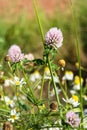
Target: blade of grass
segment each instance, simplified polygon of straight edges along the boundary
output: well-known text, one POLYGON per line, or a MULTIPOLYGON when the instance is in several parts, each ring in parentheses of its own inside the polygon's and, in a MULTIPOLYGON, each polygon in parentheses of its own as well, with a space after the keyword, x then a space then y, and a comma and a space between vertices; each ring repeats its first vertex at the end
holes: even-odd
MULTIPOLYGON (((76 45, 75 43, 76 46, 77 58, 79 65, 79 70, 80 84, 80 101, 81 115, 81 121, 83 124, 83 115, 84 117, 83 112, 83 104, 82 91, 81 77, 82 73, 81 75, 81 63, 80 54, 79 43, 78 38, 77 25, 75 13, 75 9, 74 11, 72 0, 70 0, 70 4, 72 12, 73 21, 74 25, 74 29, 76 40, 76 45)), ((83 126, 80 128, 84 129, 83 126)))
POLYGON ((37 7, 36 0, 32 0, 33 2, 35 12, 37 19, 40 30, 42 41, 44 46, 44 33, 43 32, 41 23, 38 11, 37 7))
POLYGON ((10 110, 8 110, 0 108, 0 111, 8 113, 10 113, 10 110))

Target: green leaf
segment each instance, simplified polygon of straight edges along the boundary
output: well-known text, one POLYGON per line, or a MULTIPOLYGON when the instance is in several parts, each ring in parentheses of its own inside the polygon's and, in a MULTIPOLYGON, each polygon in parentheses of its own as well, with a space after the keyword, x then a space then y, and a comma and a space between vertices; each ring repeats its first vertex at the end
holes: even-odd
POLYGON ((26 110, 26 111, 30 109, 29 106, 21 102, 19 102, 20 108, 26 110))
POLYGON ((81 109, 79 108, 74 108, 73 111, 76 112, 81 112, 81 109))
POLYGON ((32 61, 34 62, 34 64, 38 66, 39 65, 44 65, 45 64, 44 60, 40 59, 36 59, 32 61))

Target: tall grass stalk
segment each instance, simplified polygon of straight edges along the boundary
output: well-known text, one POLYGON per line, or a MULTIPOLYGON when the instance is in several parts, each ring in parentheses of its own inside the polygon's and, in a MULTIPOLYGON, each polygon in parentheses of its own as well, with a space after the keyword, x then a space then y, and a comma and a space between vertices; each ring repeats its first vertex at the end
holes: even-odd
POLYGON ((32 0, 33 2, 34 8, 36 15, 38 23, 40 30, 42 41, 44 46, 44 35, 41 23, 38 11, 36 4, 36 0, 32 0))
MULTIPOLYGON (((80 54, 79 43, 78 38, 77 25, 75 13, 75 9, 74 11, 72 0, 70 0, 70 2, 72 13, 73 20, 74 26, 74 30, 76 38, 76 45, 75 43, 76 46, 77 58, 79 65, 79 70, 80 84, 80 101, 81 115, 81 121, 83 125, 83 115, 84 117, 83 112, 83 104, 82 91, 81 77, 82 73, 81 75, 81 63, 80 54)), ((82 125, 81 127, 83 129, 84 129, 82 125)))

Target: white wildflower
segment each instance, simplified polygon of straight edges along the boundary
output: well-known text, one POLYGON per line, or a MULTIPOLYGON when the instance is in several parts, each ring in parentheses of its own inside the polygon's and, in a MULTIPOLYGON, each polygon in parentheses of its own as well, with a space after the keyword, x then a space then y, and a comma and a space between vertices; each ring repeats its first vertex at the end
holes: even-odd
POLYGON ((12 101, 14 100, 12 100, 7 96, 5 96, 4 99, 6 103, 6 105, 12 107, 12 109, 15 105, 16 104, 12 101))
POLYGON ((19 117, 20 113, 17 113, 15 109, 13 109, 14 110, 11 110, 10 114, 10 118, 7 120, 13 122, 18 119, 19 119, 19 117))
POLYGON ((73 105, 73 107, 77 107, 80 103, 79 104, 78 99, 79 101, 78 96, 74 95, 71 95, 73 96, 69 99, 65 99, 63 98, 64 101, 69 104, 73 105))

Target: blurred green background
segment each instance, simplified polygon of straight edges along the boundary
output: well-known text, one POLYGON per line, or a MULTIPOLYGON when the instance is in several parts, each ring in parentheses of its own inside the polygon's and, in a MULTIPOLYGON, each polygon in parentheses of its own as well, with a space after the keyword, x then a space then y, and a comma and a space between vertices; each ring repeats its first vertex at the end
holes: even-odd
MULTIPOLYGON (((0 0, 0 55, 1 59, 6 55, 9 48, 12 44, 18 44, 21 48, 23 53, 32 53, 34 54, 36 58, 42 57, 43 49, 39 28, 35 14, 32 2, 32 0, 25 0, 25 2, 22 0, 16 1, 18 0, 12 1, 14 0, 0 0)), ((56 58, 56 59, 63 58, 70 64, 74 64, 77 60, 76 56, 75 39, 74 25, 72 16, 72 12, 70 2, 69 0, 40 0, 42 1, 37 1, 38 8, 39 10, 39 14, 41 21, 43 29, 44 34, 50 29, 48 28, 54 27, 56 26, 62 30, 64 38, 63 46, 59 49, 59 52, 56 58)), ((83 65, 83 66, 87 66, 87 0, 82 1, 82 0, 76 1, 78 0, 72 0, 73 2, 73 7, 76 18, 78 35, 81 58, 81 61, 83 65)))

